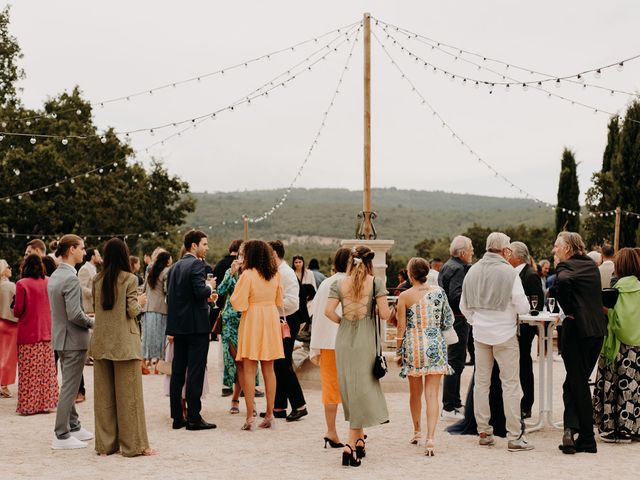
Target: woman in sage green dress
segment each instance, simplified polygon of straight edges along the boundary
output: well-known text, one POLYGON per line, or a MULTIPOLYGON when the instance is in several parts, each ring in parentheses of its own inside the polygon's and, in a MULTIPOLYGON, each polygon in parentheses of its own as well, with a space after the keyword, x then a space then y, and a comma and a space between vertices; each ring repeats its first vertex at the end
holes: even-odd
POLYGON ((374 278, 372 260, 375 253, 365 246, 355 246, 351 253, 346 277, 335 282, 331 287, 325 314, 329 319, 340 324, 336 339, 336 360, 339 384, 345 418, 350 424, 349 440, 343 452, 342 465, 358 466, 365 455, 364 428, 370 427, 388 422, 388 410, 379 380, 373 374, 373 366, 381 340, 380 334, 376 343, 376 321, 372 313, 376 304, 382 322, 390 317, 390 312, 387 301, 387 291, 381 279, 374 278), (342 316, 338 316, 335 311, 339 303, 342 307, 342 316))

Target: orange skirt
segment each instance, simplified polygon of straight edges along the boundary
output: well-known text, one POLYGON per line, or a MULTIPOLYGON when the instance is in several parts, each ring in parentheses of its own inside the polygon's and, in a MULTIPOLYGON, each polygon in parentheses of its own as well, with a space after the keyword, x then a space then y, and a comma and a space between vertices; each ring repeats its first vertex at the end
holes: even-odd
POLYGON ((322 395, 322 402, 326 405, 336 405, 341 403, 336 362, 336 357, 335 350, 321 349, 320 352, 320 372, 322 395))
POLYGON ((250 305, 248 310, 243 313, 239 325, 237 351, 236 360, 249 359, 256 361, 269 361, 284 358, 283 342, 281 332, 280 321, 276 305, 270 306, 250 305))

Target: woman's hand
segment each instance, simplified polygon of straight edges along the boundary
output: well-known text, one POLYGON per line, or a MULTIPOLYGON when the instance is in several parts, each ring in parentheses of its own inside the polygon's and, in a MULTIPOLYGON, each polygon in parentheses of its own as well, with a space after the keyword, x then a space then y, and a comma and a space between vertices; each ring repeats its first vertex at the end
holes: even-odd
POLYGON ((169 343, 173 343, 174 337, 172 336, 167 336, 167 340, 169 343))
POLYGON ((143 307, 146 305, 147 301, 147 297, 145 293, 141 293, 143 294, 139 294, 137 298, 138 303, 143 307))
POLYGON ((236 259, 236 260, 233 261, 230 268, 230 273, 233 275, 235 275, 238 271, 240 268, 242 264, 242 262, 236 259))

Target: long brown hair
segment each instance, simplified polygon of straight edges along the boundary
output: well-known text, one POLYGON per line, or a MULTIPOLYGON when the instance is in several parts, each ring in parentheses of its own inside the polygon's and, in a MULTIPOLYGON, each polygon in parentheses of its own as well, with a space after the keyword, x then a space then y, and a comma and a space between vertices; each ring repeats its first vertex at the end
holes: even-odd
POLYGON ((105 310, 112 310, 116 300, 116 288, 118 279, 120 272, 126 272, 131 273, 131 268, 129 258, 130 254, 126 243, 119 238, 111 238, 104 246, 103 271, 99 274, 103 280, 101 292, 102 296, 102 308, 105 310))
POLYGON ((353 298, 361 298, 365 281, 368 275, 373 275, 373 266, 372 261, 375 254, 372 250, 365 246, 360 245, 355 247, 351 250, 347 270, 347 274, 351 280, 351 293, 353 298))
POLYGON ((271 246, 265 242, 260 240, 249 240, 243 244, 244 252, 244 262, 242 266, 242 270, 254 269, 267 281, 271 280, 278 272, 278 266, 275 257, 275 253, 271 246))
POLYGON ((168 265, 171 258, 171 254, 165 251, 161 251, 156 257, 155 261, 151 267, 147 280, 149 286, 153 289, 155 289, 158 280, 162 272, 168 265))

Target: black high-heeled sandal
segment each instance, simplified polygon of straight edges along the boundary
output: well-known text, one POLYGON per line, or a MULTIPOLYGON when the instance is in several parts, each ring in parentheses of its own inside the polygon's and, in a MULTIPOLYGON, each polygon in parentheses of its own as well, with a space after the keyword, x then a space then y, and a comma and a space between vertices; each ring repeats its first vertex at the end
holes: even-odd
POLYGON ((339 442, 336 442, 331 439, 328 437, 324 437, 324 443, 325 441, 324 448, 326 449, 328 443, 331 447, 332 448, 340 448, 344 447, 344 444, 339 442))
POLYGON ((365 443, 364 439, 360 438, 358 438, 356 442, 355 447, 356 454, 358 459, 364 458, 366 455, 365 447, 365 443), (360 441, 362 444, 360 447, 358 444, 360 441))
POLYGON ((361 465, 361 460, 354 456, 354 451, 348 444, 345 446, 349 448, 349 452, 343 451, 342 456, 342 466, 348 466, 357 467, 361 465))

